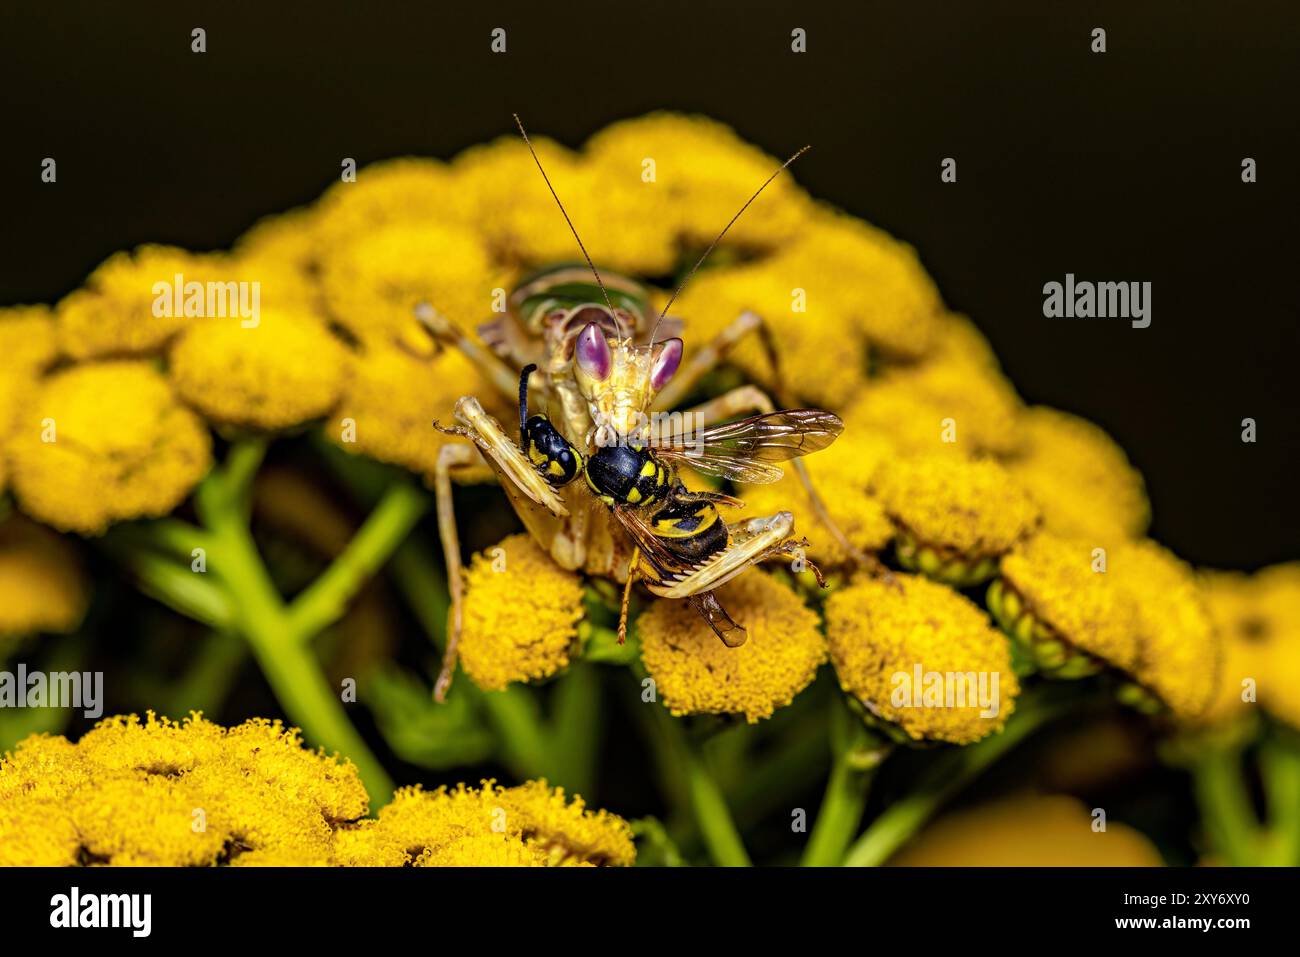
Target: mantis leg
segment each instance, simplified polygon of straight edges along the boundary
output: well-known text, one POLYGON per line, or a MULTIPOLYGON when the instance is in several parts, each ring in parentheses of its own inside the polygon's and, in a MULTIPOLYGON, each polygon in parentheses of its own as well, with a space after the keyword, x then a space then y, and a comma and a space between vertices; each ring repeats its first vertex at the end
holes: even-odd
POLYGON ((493 385, 507 397, 513 399, 517 396, 519 373, 513 370, 488 348, 468 336, 428 303, 423 303, 416 307, 416 319, 425 327, 435 340, 445 346, 456 349, 467 357, 493 385))
POLYGON ((441 448, 435 463, 434 482, 437 520, 447 576, 450 607, 442 665, 434 687, 434 699, 440 703, 444 701, 456 666, 458 648, 463 622, 463 567, 452 497, 451 469, 472 465, 476 457, 473 448, 459 443, 449 443, 441 448))
MULTIPOLYGON (((539 474, 518 446, 504 434, 499 423, 484 411, 476 398, 466 396, 457 401, 455 415, 460 425, 446 427, 433 423, 441 432, 470 439, 493 467, 503 484, 508 484, 533 502, 558 516, 569 515, 564 502, 539 474)), ((462 443, 449 443, 441 449, 435 462, 434 481, 438 526, 447 570, 450 606, 446 645, 442 665, 434 690, 435 701, 443 702, 452 681, 463 624, 463 598, 462 561, 452 499, 451 470, 475 463, 475 449, 462 443)))

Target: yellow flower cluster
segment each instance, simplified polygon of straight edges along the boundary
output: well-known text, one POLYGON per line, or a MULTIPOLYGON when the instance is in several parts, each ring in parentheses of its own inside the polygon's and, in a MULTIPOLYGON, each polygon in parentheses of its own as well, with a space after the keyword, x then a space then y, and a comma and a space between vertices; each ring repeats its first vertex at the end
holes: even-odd
POLYGON ((1120 695, 1136 706, 1150 710, 1165 709, 1177 719, 1192 720, 1204 717, 1221 685, 1222 643, 1202 587, 1191 567, 1151 540, 1125 541, 1107 550, 1085 539, 1067 538, 1043 531, 1003 558, 1000 579, 990 587, 987 602, 1004 629, 1023 646, 1040 669, 1055 677, 1081 677, 1107 666, 1132 680, 1120 695))
POLYGON ((153 307, 156 296, 153 290, 157 282, 173 283, 178 274, 186 281, 207 282, 217 265, 213 259, 168 246, 144 245, 131 252, 116 252, 91 273, 83 286, 66 296, 56 307, 60 349, 71 358, 80 359, 156 354, 187 322, 185 315, 155 316, 153 307))
POLYGON ((215 423, 262 429, 282 429, 321 417, 333 408, 342 392, 349 356, 342 343, 310 314, 278 311, 263 314, 255 328, 247 329, 235 322, 213 323, 189 327, 171 349, 169 375, 178 395, 215 423))
POLYGON ((58 356, 57 334, 51 310, 43 306, 20 306, 0 310, 0 491, 6 487, 9 477, 8 446, 9 440, 20 421, 19 407, 34 390, 43 372, 58 356))
POLYGON ((40 632, 71 632, 80 624, 87 607, 90 589, 77 552, 67 540, 20 516, 11 516, 0 524, 0 635, 13 635, 40 632))
POLYGON ((1109 821, 1104 831, 1094 830, 1094 820, 1087 808, 1072 798, 1061 796, 1018 795, 968 810, 951 812, 932 823, 889 861, 892 866, 987 867, 1157 867, 1165 864, 1155 846, 1140 832, 1120 822, 1109 821))
POLYGON ((1122 449, 1099 427, 1075 416, 1045 407, 1031 407, 1021 418, 1025 440, 1017 453, 1006 461, 1008 469, 1042 507, 1046 529, 1065 535, 1090 536, 1106 541, 1121 540, 1144 534, 1151 514, 1142 477, 1132 466, 1122 449))
POLYGON ((583 616, 583 585, 580 575, 560 568, 526 533, 509 537, 474 558, 465 575, 464 623, 460 647, 460 664, 468 676, 484 690, 502 690, 510 683, 548 678, 568 665, 570 652, 577 638, 577 625, 583 616))
MULTIPOLYGON (((819 497, 853 548, 865 553, 874 553, 882 549, 894 538, 894 527, 882 503, 869 493, 868 484, 877 466, 893 453, 893 447, 884 437, 865 430, 847 430, 827 449, 810 458, 805 465, 819 497)), ((800 522, 799 530, 812 539, 807 556, 816 562, 838 566, 851 560, 843 547, 816 523, 807 493, 792 469, 787 469, 786 477, 776 483, 743 487, 741 494, 746 504, 745 517, 769 516, 783 510, 792 510, 800 522)))
POLYGON ((337 863, 354 866, 500 866, 523 867, 558 866, 629 866, 636 861, 630 826, 624 820, 605 811, 589 812, 580 797, 567 802, 562 789, 551 789, 544 780, 504 789, 489 779, 479 788, 460 786, 427 792, 418 787, 402 788, 375 819, 340 828, 335 839, 337 863))
POLYGON ((1193 569, 1162 547, 1148 540, 1121 545, 1111 551, 1107 570, 1131 596, 1138 615, 1140 655, 1132 674, 1139 684, 1152 692, 1177 718, 1198 719, 1209 707, 1221 684, 1222 646, 1193 569))
POLYGON ((980 609, 955 591, 920 576, 896 575, 891 582, 863 577, 831 595, 826 604, 826 625, 831 657, 842 688, 876 719, 900 730, 907 739, 967 744, 1001 730, 1012 713, 1019 688, 1005 639, 995 630, 980 609))
POLYGON ((1224 660, 1220 681, 1213 700, 1202 720, 1208 724, 1229 724, 1250 714, 1256 703, 1274 717, 1294 728, 1300 728, 1300 562, 1267 567, 1251 575, 1238 572, 1203 572, 1201 579, 1205 601, 1222 639, 1224 660))
POLYGON ((789 704, 813 679, 817 669, 826 659, 826 645, 816 613, 807 608, 794 590, 770 574, 754 569, 718 589, 718 599, 736 622, 746 628, 749 637, 740 647, 727 647, 686 601, 656 601, 636 622, 642 647, 642 660, 665 706, 674 714, 738 714, 752 724, 771 715, 775 709, 789 704))
POLYGON ((199 417, 177 402, 166 379, 146 361, 112 360, 71 366, 46 377, 24 401, 8 445, 13 490, 22 508, 30 515, 58 529, 95 535, 121 519, 166 514, 184 499, 210 466, 210 437, 199 417))
POLYGON ((1115 578, 1104 573, 1091 543, 1042 532, 1003 557, 1000 567, 1001 579, 989 588, 989 603, 994 615, 1015 638, 1031 648, 1037 666, 1049 673, 1070 677, 1094 672, 1094 658, 1131 672, 1140 660, 1137 612, 1130 597, 1115 578))
MULTIPOLYGON (((113 255, 56 306, 0 309, 0 480, 27 514, 55 528, 94 535, 120 520, 165 514, 181 503, 211 464, 208 427, 280 431, 317 422, 338 446, 430 477, 448 438, 430 427, 432 420, 449 421, 456 398, 473 393, 504 423, 513 420, 513 406, 465 356, 436 345, 412 318, 415 305, 426 301, 467 334, 502 309, 504 293, 530 268, 576 258, 576 245, 525 144, 513 135, 465 151, 448 163, 408 157, 373 164, 306 207, 256 223, 228 252, 196 253, 154 244, 113 255), (155 284, 257 282, 264 308, 258 319, 155 314, 155 284)), ((857 551, 878 552, 894 541, 903 565, 960 588, 981 582, 1001 563, 988 600, 996 618, 1051 675, 1083 675, 1108 664, 1180 717, 1207 711, 1217 644, 1198 584, 1185 565, 1143 537, 1151 515, 1141 476, 1104 431, 1063 411, 1025 407, 974 323, 947 310, 914 250, 870 225, 812 201, 788 172, 774 179, 674 306, 695 349, 748 309, 762 316, 774 335, 784 387, 797 398, 841 412, 847 432, 807 463, 825 505, 857 551), (1095 548, 1109 550, 1113 568, 1098 574, 1089 564, 1095 548)), ((662 278, 691 263, 779 161, 703 117, 658 113, 609 126, 576 152, 541 136, 533 141, 552 183, 599 265, 662 278)), ((742 649, 724 649, 684 603, 658 603, 643 619, 646 662, 673 709, 765 716, 807 684, 825 652, 815 616, 778 580, 751 572, 727 587, 752 638, 742 649)), ((507 571, 498 575, 482 557, 470 569, 463 667, 484 688, 543 678, 566 666, 580 604, 577 578, 557 571, 534 544, 506 541, 507 571), (514 561, 530 583, 519 588, 514 561)), ((789 475, 776 485, 743 490, 751 515, 796 508, 814 560, 844 567, 851 556, 817 526, 802 486, 789 475)), ((776 385, 767 355, 751 335, 728 358, 759 384, 776 385)), ((33 628, 58 628, 80 616, 69 600, 44 619, 30 618, 33 628)), ((1271 688, 1265 694, 1277 714, 1298 713, 1271 688)), ((457 480, 491 477, 478 458, 457 480)), ((1270 666, 1281 673, 1300 656, 1279 654, 1270 666)), ((1253 660, 1229 640, 1228 661, 1253 660)))
POLYGON ((613 814, 588 811, 579 797, 570 802, 540 781, 505 790, 485 781, 483 789, 401 790, 375 820, 366 820, 367 796, 353 765, 304 748, 297 731, 259 718, 226 730, 194 714, 180 724, 150 715, 107 718, 75 745, 60 736, 32 736, 0 763, 0 866, 140 865, 323 866, 329 865, 528 866, 565 864, 630 865, 636 858, 629 825, 613 814))
POLYGON ((987 580, 995 571, 998 557, 1010 550, 1039 520, 1039 511, 1003 467, 993 460, 966 460, 950 454, 934 453, 885 459, 875 471, 869 487, 899 528, 898 557, 905 566, 947 583, 965 586, 987 580))
MULTIPOLYGON (((452 410, 458 398, 467 394, 481 397, 488 411, 509 422, 510 410, 462 354, 448 351, 431 358, 420 358, 397 346, 372 345, 362 349, 352 367, 341 398, 325 429, 327 437, 341 448, 414 471, 431 483, 440 449, 449 442, 465 443, 463 439, 451 438, 432 428, 432 421, 452 424, 452 410)), ((486 463, 456 471, 458 480, 482 480, 492 475, 486 463)))

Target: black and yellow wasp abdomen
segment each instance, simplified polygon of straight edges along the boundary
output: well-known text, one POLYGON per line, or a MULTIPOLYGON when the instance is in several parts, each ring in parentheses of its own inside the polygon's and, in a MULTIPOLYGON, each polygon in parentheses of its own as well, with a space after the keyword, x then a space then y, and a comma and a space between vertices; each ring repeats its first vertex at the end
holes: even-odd
POLYGON ((674 487, 664 503, 653 512, 649 524, 654 535, 682 564, 695 564, 726 548, 729 541, 728 530, 715 504, 707 494, 690 492, 679 484, 674 487))

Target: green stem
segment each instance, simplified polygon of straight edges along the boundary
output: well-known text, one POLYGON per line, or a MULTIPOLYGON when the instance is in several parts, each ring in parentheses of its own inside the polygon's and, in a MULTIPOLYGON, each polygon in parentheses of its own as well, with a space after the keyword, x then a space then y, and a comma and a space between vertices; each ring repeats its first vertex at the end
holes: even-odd
POLYGON ((235 598, 236 627, 249 643, 260 666, 290 721, 301 728, 308 741, 347 756, 356 766, 374 806, 386 802, 394 789, 391 779, 347 718, 340 696, 329 685, 317 661, 298 638, 281 597, 261 560, 247 524, 247 487, 256 462, 260 462, 260 448, 235 445, 230 454, 232 468, 211 473, 196 491, 196 504, 212 538, 211 568, 235 598))
MULTIPOLYGON (((551 756, 550 743, 545 732, 543 716, 535 696, 527 688, 512 686, 500 691, 482 691, 475 686, 472 691, 465 690, 479 699, 497 738, 501 759, 517 777, 526 779, 558 777, 556 766, 551 756)), ((465 678, 462 683, 467 686, 473 684, 465 678)))
POLYGON ((883 738, 868 731, 858 719, 848 712, 842 701, 836 700, 832 707, 832 739, 834 746, 834 760, 823 800, 801 861, 802 866, 837 866, 842 862, 846 849, 856 833, 863 814, 874 773, 888 751, 887 745, 883 738))
POLYGON ((1263 863, 1268 865, 1290 867, 1300 865, 1300 748, 1295 740, 1282 740, 1272 739, 1265 742, 1261 750, 1260 763, 1269 814, 1269 829, 1263 863))
POLYGON ((1242 866, 1255 863, 1259 846, 1259 825, 1244 783, 1239 750, 1232 748, 1210 747, 1201 755, 1192 768, 1194 788, 1204 823, 1214 846, 1230 866, 1242 866))
MULTIPOLYGON (((454 686, 453 692, 470 696, 482 709, 494 731, 503 763, 520 779, 547 777, 555 773, 548 740, 542 732, 541 716, 535 698, 527 688, 513 686, 501 691, 483 692, 466 679, 454 686)), ((444 639, 449 604, 444 572, 427 558, 430 553, 427 543, 413 536, 398 549, 391 564, 392 573, 399 590, 435 648, 440 650, 444 639)))
POLYGON ((686 774, 691 805, 705 843, 717 865, 730 867, 748 867, 751 862, 720 790, 696 753, 688 747, 682 759, 686 774))
POLYGON ((1024 739, 1059 715, 1066 705, 1062 702, 1040 703, 1022 699, 1020 708, 1002 732, 973 745, 954 749, 934 762, 929 773, 918 789, 893 804, 875 820, 851 847, 844 860, 845 866, 877 866, 883 864, 925 824, 949 800, 1024 739))
POLYGON ((751 862, 722 793, 697 749, 693 747, 674 718, 657 702, 642 706, 651 708, 658 733, 684 778, 686 796, 693 818, 713 861, 720 866, 750 866, 751 862))
POLYGON ((563 785, 568 791, 591 798, 594 785, 596 761, 599 749, 600 713, 600 685, 597 667, 582 661, 575 661, 557 684, 553 697, 553 718, 550 736, 550 749, 557 767, 555 784, 563 785))
POLYGON ((388 560, 427 511, 429 503, 427 494, 410 483, 399 483, 390 488, 346 547, 320 576, 298 596, 289 609, 290 624, 295 633, 303 638, 310 638, 341 618, 357 592, 388 560))
MULTIPOLYGON (((111 531, 104 541, 104 548, 128 571, 136 586, 142 593, 181 614, 217 630, 230 629, 235 617, 234 602, 224 589, 190 567, 187 552, 184 565, 157 553, 146 544, 147 537, 121 538, 111 531)), ((204 535, 205 548, 211 551, 211 544, 204 535)))

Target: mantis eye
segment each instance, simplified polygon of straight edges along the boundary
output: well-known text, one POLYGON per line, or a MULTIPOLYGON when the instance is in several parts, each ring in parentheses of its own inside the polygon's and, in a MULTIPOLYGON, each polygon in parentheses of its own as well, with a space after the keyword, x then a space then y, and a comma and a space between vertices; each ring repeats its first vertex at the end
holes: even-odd
POLYGON ((602 381, 610 376, 612 360, 610 348, 601 329, 595 322, 587 324, 579 334, 575 349, 575 356, 578 366, 585 374, 598 381, 602 381))
POLYGON ((683 352, 683 341, 679 338, 671 338, 655 344, 650 373, 650 383, 652 388, 657 391, 667 384, 679 367, 683 352))

